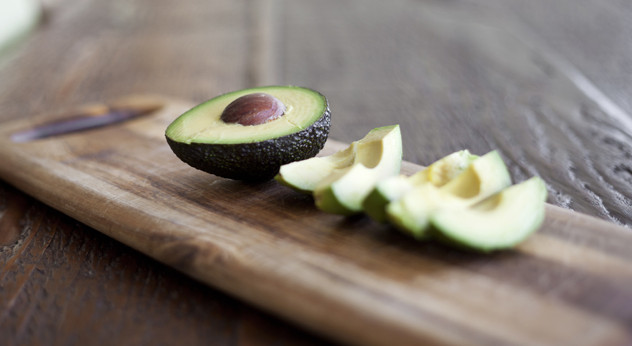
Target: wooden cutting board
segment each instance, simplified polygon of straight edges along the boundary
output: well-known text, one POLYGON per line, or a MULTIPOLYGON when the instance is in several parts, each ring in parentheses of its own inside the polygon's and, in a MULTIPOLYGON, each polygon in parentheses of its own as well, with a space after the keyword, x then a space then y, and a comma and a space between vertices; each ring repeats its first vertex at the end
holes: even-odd
MULTIPOLYGON (((418 242, 364 217, 347 218, 318 212, 309 196, 299 194, 272 181, 260 184, 249 184, 219 178, 190 168, 175 157, 164 140, 165 127, 192 104, 165 99, 166 107, 152 115, 105 128, 23 143, 11 142, 10 134, 50 119, 50 115, 7 122, 0 125, 0 177, 51 206, 124 243, 195 278, 292 321, 343 342, 358 344, 402 345, 428 343, 451 344, 628 344, 632 342, 632 230, 549 205, 543 228, 514 250, 487 255, 469 253, 428 242, 418 242)), ((334 152, 345 144, 329 140, 324 153, 334 152)), ((421 167, 405 162, 404 171, 410 173, 421 167)))

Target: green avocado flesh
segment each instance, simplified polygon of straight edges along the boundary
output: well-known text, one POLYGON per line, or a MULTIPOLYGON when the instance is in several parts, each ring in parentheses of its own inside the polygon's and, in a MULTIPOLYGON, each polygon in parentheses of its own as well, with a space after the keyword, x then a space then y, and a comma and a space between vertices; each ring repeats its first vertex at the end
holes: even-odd
POLYGON ((374 129, 365 137, 333 155, 313 158, 283 165, 275 179, 279 182, 301 192, 313 194, 316 206, 326 212, 343 215, 351 215, 364 212, 376 221, 389 223, 397 229, 417 239, 434 239, 461 247, 483 252, 505 249, 515 246, 540 227, 545 212, 546 189, 542 179, 535 177, 523 183, 511 186, 511 178, 506 165, 497 151, 492 151, 480 157, 463 150, 448 155, 410 176, 399 175, 402 156, 402 146, 399 125, 374 129))
POLYGON ((509 187, 468 208, 451 209, 447 208, 440 210, 433 214, 430 221, 436 233, 435 238, 469 248, 485 252, 513 247, 538 229, 542 223, 545 215, 545 203, 547 192, 544 182, 539 177, 534 177, 526 181, 509 187))
POLYGON ((363 202, 363 210, 374 220, 382 223, 387 221, 386 209, 388 204, 403 197, 405 193, 422 184, 431 184, 438 187, 442 186, 455 177, 468 167, 471 162, 479 156, 472 155, 468 150, 462 150, 446 156, 436 161, 424 169, 410 176, 399 175, 387 178, 379 182, 363 202))
POLYGON ((430 225, 429 220, 434 212, 444 207, 465 207, 473 204, 503 189, 511 184, 511 178, 506 166, 497 151, 494 151, 475 159, 458 175, 441 186, 437 186, 430 183, 422 184, 412 189, 399 199, 388 204, 386 211, 388 220, 399 229, 418 238, 425 237, 430 225))
POLYGON ((350 146, 331 155, 320 157, 315 157, 283 165, 280 169, 278 174, 275 178, 278 182, 293 189, 303 193, 312 194, 317 185, 335 170, 351 166, 355 160, 357 145, 354 141, 350 146))
POLYGON ((322 94, 310 89, 291 86, 269 86, 240 90, 218 96, 199 105, 182 114, 169 125, 165 133, 169 145, 178 158, 193 167, 212 174, 233 179, 256 181, 268 180, 276 175, 281 165, 313 157, 322 149, 328 137, 330 126, 330 112, 327 100, 322 94), (285 112, 281 117, 263 124, 247 126, 235 123, 225 123, 220 117, 225 108, 238 97, 256 93, 265 93, 273 96, 284 104, 285 112))
POLYGON ((398 125, 392 125, 373 129, 362 139, 354 142, 347 148, 329 156, 312 158, 282 166, 275 179, 281 183, 302 192, 313 193, 316 205, 320 209, 327 212, 346 215, 362 212, 362 202, 378 181, 390 176, 398 174, 400 169, 402 156, 401 133, 398 125))

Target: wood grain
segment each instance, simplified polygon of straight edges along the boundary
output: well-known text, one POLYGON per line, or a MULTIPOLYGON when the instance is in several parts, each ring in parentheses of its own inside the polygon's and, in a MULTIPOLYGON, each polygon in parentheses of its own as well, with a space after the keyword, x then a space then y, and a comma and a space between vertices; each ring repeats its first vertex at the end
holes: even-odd
MULTIPOLYGON (((404 127, 406 159, 422 165, 464 146, 479 153, 499 148, 517 181, 537 173, 546 179, 553 204, 628 226, 632 223, 630 101, 630 6, 624 1, 549 0, 517 1, 396 1, 358 0, 317 2, 273 0, 213 1, 192 0, 177 5, 163 0, 91 0, 85 1, 45 0, 45 21, 29 39, 0 59, 0 130, 6 121, 48 115, 82 104, 102 101, 133 93, 154 93, 174 96, 198 102, 224 91, 264 84, 297 84, 316 88, 329 96, 334 114, 332 138, 346 142, 357 139, 372 127, 398 122, 404 127)), ((87 236, 95 231, 71 220, 8 187, 0 192, 0 240, 9 245, 0 252, 17 263, 33 263, 57 276, 32 274, 26 282, 33 287, 46 287, 46 294, 32 294, 33 290, 11 291, 0 298, 5 307, 15 293, 22 305, 4 311, 1 326, 15 327, 21 321, 39 326, 28 340, 47 342, 52 336, 65 345, 78 335, 99 335, 99 326, 82 324, 81 332, 71 325, 81 322, 79 314, 68 314, 63 323, 50 314, 22 315, 22 311, 39 311, 39 306, 107 306, 112 310, 86 309, 136 323, 143 310, 126 309, 126 315, 114 316, 116 308, 146 301, 133 282, 166 282, 173 290, 195 291, 195 282, 180 276, 164 276, 165 268, 115 241, 103 249, 99 245, 108 238, 87 236), (92 295, 70 296, 64 293, 82 259, 113 258, 125 255, 131 266, 142 264, 147 270, 117 277, 117 289, 101 290, 102 285, 113 285, 107 267, 93 266, 94 280, 77 283, 92 295), (75 240, 48 247, 46 242, 24 242, 32 220, 38 220, 40 232, 71 235, 75 240), (85 252, 74 253, 76 242, 83 243, 85 252), (70 265, 58 266, 57 258, 67 258, 70 265), (36 262, 29 254, 46 253, 36 262)), ((602 246, 617 255, 626 253, 625 239, 588 230, 579 219, 568 231, 526 243, 520 248, 569 267, 584 266, 579 270, 538 274, 541 266, 508 260, 505 269, 491 272, 471 263, 468 268, 489 275, 519 267, 547 295, 629 321, 621 296, 609 275, 606 283, 591 278, 609 271, 624 272, 625 263, 603 254, 602 246), (607 287, 612 299, 585 293, 607 287), (587 255, 589 263, 579 260, 587 255)), ((209 306, 205 319, 190 320, 189 332, 197 336, 207 325, 248 324, 249 335, 276 336, 288 327, 280 322, 269 322, 265 316, 211 289, 208 293, 152 302, 157 310, 169 315, 179 304, 209 306)), ((155 328, 139 328, 138 332, 116 323, 118 340, 156 340, 155 328)), ((155 314, 144 317, 148 325, 157 320, 166 336, 181 330, 177 319, 161 319, 155 314)), ((234 334, 216 339, 218 344, 235 344, 242 340, 234 334)), ((6 267, 0 287, 10 287, 13 267, 6 267)), ((312 336, 297 332, 288 344, 307 342, 312 336)), ((14 328, 2 333, 10 344, 15 338, 14 328)), ((422 245, 423 251, 441 252, 431 245, 422 245)), ((87 141, 81 145, 98 148, 100 144, 87 141)), ((448 263, 470 263, 447 258, 448 263)), ((8 162, 0 161, 0 167, 7 169, 8 162)), ((106 335, 96 343, 112 340, 106 335)), ((356 219, 351 225, 366 226, 356 219)))
POLYGON ((317 336, 307 333, 190 278, 30 198, 22 196, 20 192, 2 182, 0 191, 11 203, 0 203, 0 219, 2 223, 23 229, 15 241, 0 248, 0 279, 2 286, 0 293, 0 334, 4 336, 3 344, 31 345, 36 344, 66 345, 77 344, 86 345, 108 343, 127 345, 149 344, 162 345, 184 344, 191 345, 213 344, 224 345, 314 345, 331 344, 317 336))
MULTIPOLYGON (((488 256, 461 252, 430 243, 419 243, 362 217, 347 219, 317 211, 310 197, 298 194, 275 183, 249 184, 222 179, 192 169, 176 159, 164 141, 164 128, 176 116, 192 105, 169 100, 165 109, 154 116, 133 120, 120 126, 26 143, 10 143, 7 135, 33 121, 5 122, 0 147, 0 157, 11 169, 0 169, 0 176, 35 197, 94 228, 197 279, 339 341, 360 344, 413 344, 424 342, 453 344, 524 343, 569 344, 619 343, 632 341, 629 326, 632 297, 627 285, 632 284, 632 234, 622 227, 552 206, 548 207, 544 228, 515 250, 488 256)), ((330 141, 326 153, 343 146, 340 142, 330 141)), ((407 172, 420 168, 407 163, 407 172)))

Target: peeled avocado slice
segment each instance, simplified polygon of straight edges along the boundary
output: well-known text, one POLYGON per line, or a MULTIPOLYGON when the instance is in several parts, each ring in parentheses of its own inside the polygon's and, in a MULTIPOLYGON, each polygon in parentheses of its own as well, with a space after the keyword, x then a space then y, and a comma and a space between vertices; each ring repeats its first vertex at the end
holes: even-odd
POLYGON ((382 179, 399 174, 402 160, 402 143, 399 125, 394 125, 374 129, 363 138, 355 143, 355 156, 348 166, 334 169, 331 174, 317 184, 314 190, 315 205, 320 209, 327 212, 344 215, 350 215, 362 212, 362 203, 366 197, 373 189, 376 184, 382 179))
POLYGON ((377 183, 371 192, 367 196, 362 203, 362 207, 364 211, 369 217, 378 222, 383 223, 387 222, 386 208, 389 203, 402 197, 407 192, 411 190, 416 185, 413 181, 413 176, 398 175, 398 176, 389 177, 377 183))
POLYGON ((402 157, 402 146, 399 126, 395 125, 372 130, 362 139, 353 143, 347 148, 332 155, 312 158, 283 165, 275 179, 281 183, 301 192, 312 193, 317 207, 326 212, 344 215, 352 215, 363 211, 377 221, 387 221, 400 230, 418 239, 433 238, 452 244, 484 252, 508 248, 516 245, 540 227, 544 218, 546 190, 543 180, 536 177, 511 187, 511 177, 503 159, 496 150, 479 157, 465 150, 450 154, 411 176, 398 175, 402 157))
POLYGON ((399 229, 418 238, 425 238, 430 224, 430 219, 434 212, 444 208, 463 208, 476 203, 510 185, 511 181, 510 175, 504 162, 496 150, 473 160, 469 166, 454 178, 441 186, 436 186, 432 184, 422 184, 409 192, 399 199, 392 202, 386 208, 387 219, 399 229))
POLYGON ((328 156, 312 158, 284 165, 280 168, 279 173, 275 178, 280 183, 301 192, 314 194, 316 206, 325 211, 338 214, 349 215, 362 211, 361 203, 377 182, 384 178, 398 174, 401 166, 402 152, 401 133, 398 125, 393 125, 373 129, 363 138, 354 142, 347 148, 328 156))
POLYGON ((472 154, 467 150, 461 150, 446 156, 436 161, 424 169, 408 177, 403 175, 395 176, 387 178, 379 182, 363 202, 363 210, 374 220, 380 222, 387 222, 386 208, 388 204, 403 197, 405 193, 422 184, 429 184, 439 187, 444 185, 466 169, 472 161, 479 157, 472 154))
POLYGON ((507 188, 468 208, 446 208, 436 211, 430 218, 430 222, 434 227, 437 238, 469 248, 485 252, 513 247, 538 229, 543 221, 545 213, 545 203, 547 192, 544 182, 539 177, 534 177, 526 181, 507 188))
POLYGON ((318 183, 322 181, 335 170, 349 167, 353 162, 356 156, 356 147, 357 143, 353 142, 350 146, 331 155, 320 157, 315 157, 300 161, 293 162, 282 166, 275 178, 279 183, 292 188, 300 192, 312 194, 318 183))

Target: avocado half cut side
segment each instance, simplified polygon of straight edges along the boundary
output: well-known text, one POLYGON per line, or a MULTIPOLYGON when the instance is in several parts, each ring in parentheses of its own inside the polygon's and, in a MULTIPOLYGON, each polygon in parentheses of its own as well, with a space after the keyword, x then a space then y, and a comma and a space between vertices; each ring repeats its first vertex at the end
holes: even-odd
POLYGON ((431 223, 436 233, 435 238, 470 249, 485 252, 510 248, 521 242, 541 226, 545 215, 545 204, 547 193, 545 184, 541 178, 534 177, 521 183, 509 187, 468 208, 453 210, 449 208, 436 212, 431 218, 431 223))
MULTIPOLYGON (((293 86, 266 86, 230 92, 211 99, 183 113, 168 126, 165 133, 168 144, 179 159, 197 169, 226 178, 249 181, 264 181, 273 178, 284 164, 313 157, 323 148, 329 134, 331 117, 327 99, 320 93, 311 89, 293 86), (267 114, 256 108, 261 104, 244 102, 236 107, 233 106, 248 97, 260 95, 271 96, 276 102, 282 105, 280 112, 268 121, 246 125, 236 122, 227 122, 226 111, 230 108, 233 116, 236 111, 246 113, 259 111, 259 114, 267 114)), ((237 113, 237 118, 243 116, 237 113)))

